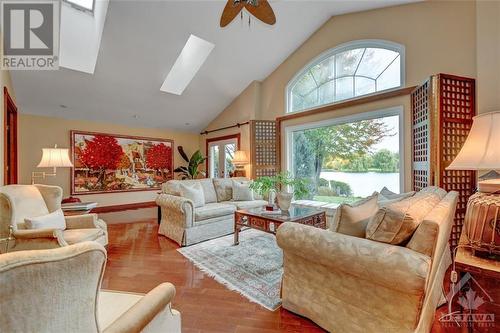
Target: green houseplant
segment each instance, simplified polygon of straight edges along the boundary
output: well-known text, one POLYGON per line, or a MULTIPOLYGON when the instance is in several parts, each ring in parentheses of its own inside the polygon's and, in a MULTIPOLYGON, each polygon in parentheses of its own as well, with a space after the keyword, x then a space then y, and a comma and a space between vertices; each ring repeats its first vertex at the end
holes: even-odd
POLYGON ((282 211, 286 211, 290 208, 291 201, 294 196, 299 199, 302 198, 308 194, 307 185, 307 180, 300 178, 294 178, 290 172, 285 171, 273 176, 260 177, 251 183, 250 188, 261 195, 269 197, 270 204, 273 203, 273 193, 277 193, 278 205, 282 211))
POLYGON ((206 172, 198 170, 200 165, 201 165, 205 162, 207 158, 203 156, 198 149, 189 159, 184 151, 182 146, 178 146, 178 150, 181 156, 188 164, 187 166, 180 166, 173 171, 180 174, 180 178, 184 180, 185 179, 196 179, 200 175, 205 176, 206 172))

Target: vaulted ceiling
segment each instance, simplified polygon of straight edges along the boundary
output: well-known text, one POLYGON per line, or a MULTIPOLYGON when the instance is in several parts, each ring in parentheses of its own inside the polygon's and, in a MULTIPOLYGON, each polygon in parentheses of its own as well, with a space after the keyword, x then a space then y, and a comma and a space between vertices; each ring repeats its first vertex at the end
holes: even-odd
POLYGON ((118 123, 135 126, 200 131, 254 80, 263 80, 329 18, 334 15, 411 2, 410 0, 356 1, 270 1, 277 17, 277 24, 269 27, 253 18, 249 27, 246 13, 242 21, 238 16, 227 28, 219 28, 219 18, 226 1, 130 1, 112 0, 109 5, 96 67, 93 75, 64 68, 54 71, 11 71, 18 108, 24 113, 118 123), (191 33, 215 44, 215 48, 183 94, 179 96, 160 91, 160 87, 191 33))

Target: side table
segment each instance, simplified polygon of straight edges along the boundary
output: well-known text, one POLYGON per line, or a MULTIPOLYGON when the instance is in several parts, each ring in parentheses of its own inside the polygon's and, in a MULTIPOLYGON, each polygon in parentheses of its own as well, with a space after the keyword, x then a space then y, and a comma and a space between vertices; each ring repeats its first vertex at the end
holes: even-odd
POLYGON ((461 246, 458 248, 455 259, 455 269, 459 275, 459 282, 468 272, 472 278, 467 281, 468 290, 463 290, 456 297, 455 301, 459 302, 460 307, 467 313, 467 327, 469 332, 491 332, 500 330, 500 261, 498 260, 473 255, 471 248, 467 247, 468 240, 463 232, 459 242, 461 246))

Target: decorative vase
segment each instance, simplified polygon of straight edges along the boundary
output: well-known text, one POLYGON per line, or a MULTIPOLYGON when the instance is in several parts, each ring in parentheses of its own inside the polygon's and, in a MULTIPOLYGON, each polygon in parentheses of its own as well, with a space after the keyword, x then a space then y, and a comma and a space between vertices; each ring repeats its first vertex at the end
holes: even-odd
POLYGON ((279 208, 283 211, 288 211, 291 205, 291 202, 293 197, 293 193, 289 192, 280 192, 277 194, 278 204, 279 208))

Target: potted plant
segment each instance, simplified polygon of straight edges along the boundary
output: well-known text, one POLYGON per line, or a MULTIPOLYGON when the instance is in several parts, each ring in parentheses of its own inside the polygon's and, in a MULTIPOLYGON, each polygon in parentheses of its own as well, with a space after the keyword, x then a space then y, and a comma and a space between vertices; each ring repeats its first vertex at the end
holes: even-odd
POLYGON ((178 146, 178 150, 181 156, 188 164, 188 166, 180 166, 173 171, 180 174, 180 178, 184 180, 185 179, 197 179, 200 174, 205 177, 205 172, 198 170, 199 166, 203 164, 206 160, 206 156, 205 158, 198 149, 189 159, 184 151, 182 146, 178 146))
POLYGON ((294 178, 290 172, 286 171, 285 172, 281 172, 274 176, 270 177, 262 177, 255 180, 251 183, 250 188, 256 192, 264 196, 269 196, 270 204, 272 204, 272 194, 274 191, 277 195, 278 203, 279 208, 283 211, 288 211, 290 207, 293 197, 300 198, 304 197, 308 192, 306 179, 298 178, 294 178))

